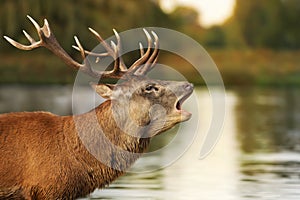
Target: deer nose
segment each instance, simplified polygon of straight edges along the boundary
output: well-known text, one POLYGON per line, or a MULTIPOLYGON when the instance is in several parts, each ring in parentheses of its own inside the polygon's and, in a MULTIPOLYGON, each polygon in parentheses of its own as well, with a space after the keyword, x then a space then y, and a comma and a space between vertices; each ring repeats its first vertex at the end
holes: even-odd
POLYGON ((193 90, 194 86, 192 83, 186 82, 183 87, 184 87, 185 90, 193 90))

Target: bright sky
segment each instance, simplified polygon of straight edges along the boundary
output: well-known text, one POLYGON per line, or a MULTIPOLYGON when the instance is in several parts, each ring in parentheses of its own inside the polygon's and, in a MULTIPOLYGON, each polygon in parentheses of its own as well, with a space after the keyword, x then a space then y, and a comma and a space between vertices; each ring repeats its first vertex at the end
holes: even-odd
POLYGON ((197 10, 201 15, 199 20, 202 25, 208 27, 212 25, 219 24, 220 24, 225 21, 228 17, 230 17, 233 11, 235 3, 235 0, 160 0, 162 8, 168 12, 173 10, 175 7, 179 5, 190 6, 197 10))

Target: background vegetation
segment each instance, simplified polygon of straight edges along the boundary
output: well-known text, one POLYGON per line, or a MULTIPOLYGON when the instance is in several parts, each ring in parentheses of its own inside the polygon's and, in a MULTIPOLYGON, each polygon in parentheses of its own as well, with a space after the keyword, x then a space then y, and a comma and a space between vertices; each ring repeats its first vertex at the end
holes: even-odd
MULTIPOLYGON (((87 48, 91 48, 96 44, 90 38, 90 34, 86 27, 95 27, 105 38, 112 35, 112 28, 116 28, 119 32, 133 28, 148 26, 156 26, 174 29, 185 33, 202 44, 215 61, 227 85, 300 85, 300 28, 299 24, 300 14, 300 5, 298 0, 270 0, 266 1, 256 0, 236 0, 236 5, 233 15, 224 24, 207 28, 202 27, 198 20, 198 14, 193 8, 185 7, 179 7, 170 13, 166 13, 160 8, 159 0, 129 0, 125 1, 117 0, 87 0, 83 1, 75 0, 2 0, 0 10, 0 36, 8 35, 21 42, 26 43, 26 40, 21 31, 25 28, 30 34, 35 35, 35 31, 29 21, 25 19, 28 13, 42 24, 42 18, 47 18, 51 23, 53 31, 60 42, 67 52, 76 57, 78 53, 71 49, 74 35, 78 35, 87 48)), ((28 83, 33 84, 60 83, 64 84, 73 82, 76 72, 65 65, 46 50, 39 49, 38 51, 24 52, 12 48, 4 39, 0 39, 0 83, 28 83)), ((169 65, 182 68, 185 64, 181 59, 170 59, 167 54, 163 54, 160 59, 169 61, 169 65)), ((186 74, 194 83, 203 84, 201 80, 193 79, 192 72, 187 70, 186 74)))

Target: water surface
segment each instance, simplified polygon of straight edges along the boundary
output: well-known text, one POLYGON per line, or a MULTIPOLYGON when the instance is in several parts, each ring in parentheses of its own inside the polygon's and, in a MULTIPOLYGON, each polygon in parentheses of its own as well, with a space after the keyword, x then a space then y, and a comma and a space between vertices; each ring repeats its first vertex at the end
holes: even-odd
MULTIPOLYGON (((198 159, 204 137, 210 125, 211 109, 211 101, 208 92, 202 88, 197 88, 195 93, 200 101, 197 110, 191 101, 186 102, 185 109, 199 114, 196 120, 200 120, 200 128, 195 139, 187 137, 182 139, 175 145, 171 145, 165 150, 142 159, 131 171, 135 172, 135 167, 141 169, 154 168, 169 158, 171 152, 176 152, 184 140, 191 140, 191 145, 185 153, 171 165, 162 169, 140 173, 130 173, 120 178, 105 189, 97 190, 86 199, 167 199, 244 200, 278 200, 286 199, 293 200, 300 199, 300 99, 300 89, 283 89, 241 88, 227 90, 226 105, 227 113, 221 138, 210 155, 202 160, 198 159)), ((45 110, 64 115, 72 113, 72 86, 50 86, 41 87, 19 86, 0 86, 0 112, 45 110)), ((164 147, 176 137, 178 127, 153 140, 150 151, 156 151, 164 147)), ((82 105, 76 106, 77 112, 85 110, 86 94, 92 92, 89 88, 82 88, 82 105)), ((190 129, 192 122, 186 122, 184 130, 188 133, 190 129)))

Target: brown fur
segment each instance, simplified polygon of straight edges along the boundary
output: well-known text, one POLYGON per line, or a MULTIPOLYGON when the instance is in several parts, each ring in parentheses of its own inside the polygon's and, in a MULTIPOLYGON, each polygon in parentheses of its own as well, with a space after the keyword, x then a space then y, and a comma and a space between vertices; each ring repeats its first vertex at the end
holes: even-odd
MULTIPOLYGON (((64 117, 56 116, 50 113, 38 112, 34 113, 13 113, 1 115, 0 120, 1 145, 0 149, 1 161, 2 161, 0 173, 1 180, 0 184, 1 188, 8 189, 13 187, 12 183, 21 187, 22 193, 26 199, 52 199, 73 198, 82 196, 90 193, 96 188, 102 188, 123 173, 104 165, 95 159, 85 148, 78 137, 75 128, 74 121, 72 116, 64 117)), ((109 107, 108 101, 97 109, 100 117, 107 117, 106 113, 99 111, 103 107, 109 107)), ((81 125, 88 126, 90 112, 82 116, 77 116, 77 118, 85 117, 83 119, 86 123, 81 125)), ((144 144, 134 151, 142 152, 147 146, 149 139, 145 139, 144 144)), ((107 137, 115 137, 113 132, 107 137)), ((102 149, 102 151, 107 151, 107 149, 102 149)), ((137 159, 133 157, 132 161, 137 159)))
MULTIPOLYGON (((59 116, 45 112, 26 112, 2 114, 0 118, 0 199, 72 199, 87 195, 97 188, 102 188, 124 173, 145 150, 149 144, 151 137, 174 126, 175 124, 188 119, 189 115, 182 119, 181 113, 174 108, 178 98, 172 90, 168 90, 168 85, 174 86, 175 82, 168 82, 148 80, 131 80, 130 87, 128 82, 116 86, 111 95, 111 100, 106 101, 93 110, 85 114, 73 116, 59 116), (166 117, 162 119, 161 110, 153 110, 149 115, 149 111, 155 104, 162 104, 166 109, 166 117), (149 82, 157 85, 158 90, 148 91, 144 89, 149 82), (138 85, 140 89, 131 89, 138 85), (132 95, 126 95, 131 90, 132 95), (130 106, 135 104, 140 106, 130 106)), ((175 88, 179 95, 186 93, 191 94, 192 87, 185 91, 187 83, 177 83, 175 88)))

